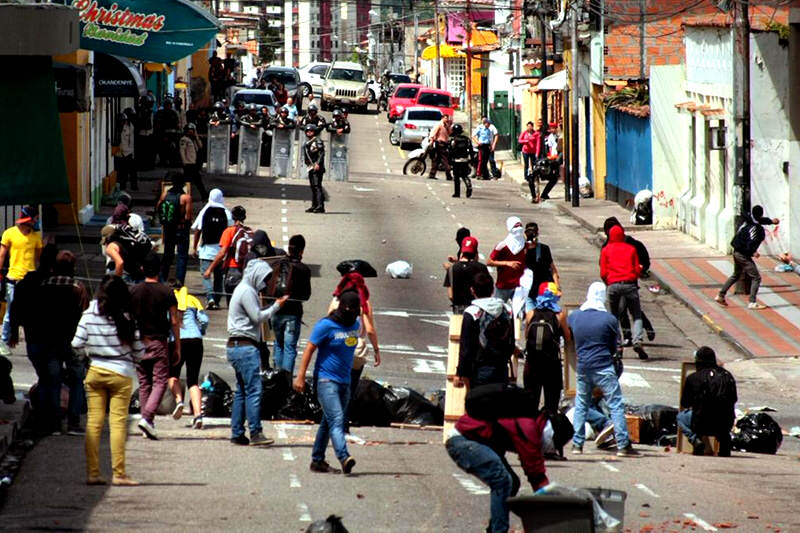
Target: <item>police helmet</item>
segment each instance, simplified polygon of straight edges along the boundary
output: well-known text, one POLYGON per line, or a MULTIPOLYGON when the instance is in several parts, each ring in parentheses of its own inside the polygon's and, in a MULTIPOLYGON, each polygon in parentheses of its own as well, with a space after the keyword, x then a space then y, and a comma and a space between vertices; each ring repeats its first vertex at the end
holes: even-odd
POLYGON ((338 118, 343 116, 343 113, 341 109, 337 108, 333 110, 332 115, 333 118, 338 118))
POLYGON ((318 108, 317 105, 312 103, 312 104, 309 105, 307 109, 308 113, 314 113, 318 112, 318 108))
POLYGON ((218 111, 223 110, 225 109, 225 105, 220 101, 218 101, 213 105, 214 110, 218 111))
POLYGON ((315 133, 317 132, 317 128, 315 125, 311 124, 306 124, 304 127, 304 132, 306 133, 311 132, 315 133))
POLYGON ((250 112, 258 112, 259 109, 257 104, 253 103, 251 103, 247 105, 247 110, 250 112))
POLYGON ((451 131, 452 135, 457 136, 457 135, 461 135, 463 132, 463 126, 460 124, 456 124, 452 127, 451 131))
POLYGON ((289 111, 286 107, 282 107, 277 111, 282 115, 288 115, 289 111))

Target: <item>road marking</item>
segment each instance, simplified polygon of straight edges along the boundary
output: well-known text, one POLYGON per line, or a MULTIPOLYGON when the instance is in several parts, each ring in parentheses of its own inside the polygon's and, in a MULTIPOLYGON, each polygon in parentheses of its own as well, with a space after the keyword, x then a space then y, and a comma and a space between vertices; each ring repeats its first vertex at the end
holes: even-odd
POLYGON ((640 483, 633 485, 637 488, 646 494, 652 497, 656 498, 660 498, 660 496, 653 491, 648 487, 641 483, 640 483))
POLYGON ((283 449, 282 456, 283 460, 288 461, 295 461, 295 458, 296 459, 291 450, 287 449, 283 449))
POLYGON ((288 436, 284 428, 280 425, 276 426, 276 434, 279 439, 286 439, 288 436))
POLYGON ((381 350, 385 349, 390 350, 404 350, 409 351, 414 350, 414 347, 409 345, 401 344, 394 345, 392 344, 381 344, 380 346, 381 350))
POLYGON ((490 490, 484 484, 477 482, 471 477, 457 473, 453 473, 453 477, 457 480, 466 491, 474 495, 483 495, 490 494, 490 490))
POLYGON ((694 522, 700 527, 707 531, 717 531, 717 528, 706 522, 693 513, 684 513, 684 517, 688 518, 694 522))
POLYGON ((289 478, 290 480, 290 488, 301 488, 301 484, 299 479, 296 474, 290 474, 289 478))
POLYGON ((634 365, 628 365, 624 365, 626 369, 640 370, 647 371, 669 372, 676 373, 680 373, 681 371, 680 369, 666 368, 655 367, 634 365))
POLYGON ((286 217, 281 217, 281 223, 288 223, 288 218, 286 217))
POLYGON ((447 353, 447 349, 443 347, 438 346, 428 345, 427 348, 429 352, 442 353, 447 353))
POLYGON ((363 187, 359 187, 354 185, 353 187, 356 192, 371 192, 375 191, 375 189, 363 187))
MULTIPOLYGON (((378 142, 382 144, 383 143, 383 139, 379 137, 378 140, 378 142)), ((383 149, 382 147, 381 149, 383 149)))
POLYGON ((450 322, 446 320, 440 320, 424 319, 420 319, 421 322, 427 323, 440 326, 447 327, 449 328, 450 324, 450 322))
POLYGON ((640 374, 631 372, 624 372, 619 378, 619 384, 623 386, 631 387, 646 388, 651 388, 650 384, 643 378, 640 374))
POLYGON ((374 311, 374 315, 389 316, 407 318, 409 317, 409 313, 402 311, 374 311))
POLYGON ((281 200, 281 204, 283 205, 287 205, 288 203, 288 201, 286 200, 281 200))
POLYGON ((452 211, 451 210, 451 208, 446 206, 445 209, 448 212, 452 211))
POLYGON ((615 467, 604 461, 601 461, 600 464, 605 468, 611 472, 620 472, 618 471, 620 470, 615 467))
POLYGON ((419 359, 412 359, 416 365, 412 369, 418 373, 446 374, 446 370, 444 362, 442 361, 419 359))
POLYGON ((284 226, 283 225, 282 230, 284 233, 288 233, 288 226, 284 226))
POLYGON ((671 376, 671 377, 675 382, 680 384, 681 382, 681 377, 679 376, 671 376))
POLYGON ((311 522, 312 520, 307 504, 303 503, 299 503, 297 506, 297 510, 300 515, 299 521, 304 522, 311 522))
POLYGON ((284 198, 286 198, 286 194, 285 193, 281 193, 281 197, 284 198))
POLYGON ((206 337, 204 337, 205 342, 206 341, 217 342, 221 342, 226 343, 228 339, 226 338, 206 337))
POLYGON ((456 217, 455 214, 451 214, 451 216, 455 221, 456 217))
POLYGON ((288 213, 288 209, 286 208, 281 208, 281 214, 285 214, 284 215, 288 213))
POLYGON ((387 159, 385 154, 382 154, 382 157, 385 162, 387 159))

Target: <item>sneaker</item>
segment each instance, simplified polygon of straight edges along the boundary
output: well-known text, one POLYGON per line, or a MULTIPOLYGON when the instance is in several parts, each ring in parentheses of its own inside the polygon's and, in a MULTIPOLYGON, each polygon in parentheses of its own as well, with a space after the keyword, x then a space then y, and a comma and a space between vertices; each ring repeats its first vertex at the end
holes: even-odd
POLYGON ((7 357, 12 355, 10 347, 4 342, 0 340, 0 355, 7 357))
POLYGON ((239 435, 239 436, 231 438, 230 441, 233 444, 237 445, 246 446, 250 444, 250 440, 244 435, 239 435))
POLYGON ((198 430, 204 429, 203 428, 203 418, 202 416, 198 416, 194 418, 192 422, 192 428, 198 430))
POLYGON ((654 330, 650 329, 651 330, 646 330, 646 334, 649 341, 653 341, 654 340, 656 336, 656 332, 654 330))
POLYGON ((305 210, 306 213, 314 213, 317 208, 314 206, 311 207, 305 210))
POLYGON ((632 338, 629 338, 625 337, 622 343, 623 348, 624 347, 628 347, 632 346, 632 338))
POLYGON ((452 198, 460 198, 460 195, 454 194, 453 193, 452 198))
POLYGON ((571 453, 575 455, 582 455, 583 453, 583 447, 575 444, 572 445, 571 453))
POLYGON ((648 355, 640 343, 636 343, 633 348, 634 352, 636 352, 640 360, 646 360, 650 357, 648 355))
POLYGON ((428 176, 427 180, 428 179, 434 180, 438 179, 437 177, 433 176, 428 176))
POLYGON ((614 428, 614 424, 612 423, 607 425, 604 429, 600 431, 594 442, 597 447, 607 446, 615 439, 614 428))
POLYGON ((140 484, 139 482, 134 480, 127 476, 112 476, 112 485, 117 486, 139 486, 140 484))
POLYGON ((157 432, 153 424, 142 418, 137 425, 142 432, 145 437, 152 440, 158 440, 157 432))
POLYGON ((757 302, 750 302, 748 305, 748 309, 753 310, 763 310, 768 308, 764 305, 757 302))
POLYGON ((249 445, 252 446, 266 446, 270 445, 274 443, 274 439, 271 439, 264 436, 262 432, 258 432, 251 435, 249 445))
POLYGON ((207 303, 207 307, 206 305, 207 310, 217 310, 219 309, 219 305, 213 300, 209 300, 207 303))
POLYGON ((633 448, 632 444, 628 444, 628 446, 622 449, 618 450, 616 455, 620 457, 629 457, 638 456, 641 454, 637 450, 633 448))
POLYGON ((724 296, 717 294, 719 295, 715 296, 714 301, 721 305, 722 306, 726 307, 729 305, 728 304, 724 296))
POLYGON ((182 417, 184 408, 184 405, 182 401, 178 401, 176 404, 175 408, 173 410, 172 415, 173 419, 178 420, 182 417))
POLYGON ((329 473, 338 474, 342 471, 338 469, 331 466, 325 461, 312 461, 310 465, 310 469, 312 472, 325 473, 329 473))
POLYGON ((72 436, 85 436, 85 432, 82 428, 78 427, 69 427, 67 431, 67 435, 72 436))
POLYGON ((342 469, 343 473, 347 475, 350 474, 356 463, 355 459, 351 456, 348 456, 342 463, 342 469))

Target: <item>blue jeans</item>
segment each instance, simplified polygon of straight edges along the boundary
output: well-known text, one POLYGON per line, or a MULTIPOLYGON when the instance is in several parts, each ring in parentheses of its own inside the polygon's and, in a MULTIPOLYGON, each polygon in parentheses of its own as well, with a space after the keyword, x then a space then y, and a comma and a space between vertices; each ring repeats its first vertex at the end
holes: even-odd
POLYGON ((578 372, 575 410, 573 422, 574 432, 573 441, 574 445, 582 447, 585 441, 585 423, 587 419, 587 411, 592 402, 592 390, 596 386, 601 388, 606 402, 609 408, 614 426, 615 437, 618 449, 623 449, 629 446, 630 442, 624 410, 624 402, 621 389, 612 364, 602 369, 578 372))
POLYGON ((601 411, 597 409, 592 405, 589 405, 587 411, 586 420, 589 424, 596 432, 600 432, 607 426, 609 422, 609 418, 601 411))
POLYGON ((293 374, 297 353, 297 346, 299 339, 301 327, 301 321, 300 317, 292 315, 282 315, 278 314, 273 316, 271 320, 271 325, 275 336, 274 349, 274 360, 275 368, 286 370, 293 374))
POLYGON ((262 384, 260 374, 260 352, 256 346, 237 342, 235 347, 227 347, 227 357, 235 372, 237 386, 234 396, 231 419, 232 438, 236 438, 244 434, 244 421, 246 416, 251 436, 262 431, 260 416, 260 406, 262 390, 262 384))
POLYGON ((66 368, 65 381, 69 389, 69 396, 67 420, 68 429, 79 428, 81 415, 86 405, 86 400, 84 382, 86 374, 86 368, 82 359, 72 355, 71 347, 66 347, 65 352, 65 366, 66 368))
POLYGON ((213 260, 200 259, 200 269, 202 282, 206 297, 207 304, 212 301, 219 305, 222 301, 223 291, 223 269, 221 264, 212 272, 212 276, 209 278, 202 277, 202 273, 210 266, 213 260))
POLYGON ((35 410, 36 414, 36 423, 40 430, 44 432, 61 431, 60 396, 62 381, 62 364, 54 347, 44 344, 26 343, 28 357, 37 373, 36 402, 35 410))
POLYGON ((503 300, 504 302, 511 301, 516 288, 506 289, 502 289, 495 287, 494 297, 503 300))
POLYGON ((10 309, 12 301, 13 301, 15 285, 12 280, 6 279, 6 290, 5 294, 6 304, 6 309, 2 324, 2 342, 8 343, 11 335, 10 318, 10 309))
POLYGON ((679 412, 677 416, 677 424, 678 426, 689 441, 693 444, 698 440, 698 436, 692 429, 692 418, 693 414, 691 409, 687 409, 679 412))
POLYGON ((327 444, 330 437, 337 458, 340 462, 345 460, 349 455, 345 440, 344 421, 350 395, 349 384, 339 383, 326 379, 319 379, 316 386, 317 390, 317 397, 323 411, 323 416, 318 429, 312 451, 312 460, 316 462, 324 461, 327 444))
POLYGON ((499 456, 489 447, 461 436, 455 436, 448 439, 445 445, 448 453, 459 468, 476 477, 490 487, 490 531, 495 532, 506 533, 509 528, 509 512, 506 500, 512 495, 512 478, 499 456))
POLYGON ((534 154, 524 153, 523 151, 522 155, 524 164, 524 179, 528 180, 532 173, 534 164, 536 159, 534 154))

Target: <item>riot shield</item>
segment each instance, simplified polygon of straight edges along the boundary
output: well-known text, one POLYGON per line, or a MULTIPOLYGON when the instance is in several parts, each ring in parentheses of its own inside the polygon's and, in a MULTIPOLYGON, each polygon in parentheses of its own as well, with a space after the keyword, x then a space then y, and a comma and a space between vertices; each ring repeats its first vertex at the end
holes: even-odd
POLYGON ((274 177, 289 177, 293 168, 293 159, 294 129, 277 129, 273 129, 272 142, 271 167, 271 175, 274 177))
POLYGON ((228 168, 230 145, 230 124, 222 124, 218 125, 209 125, 208 136, 208 149, 207 172, 210 174, 228 174, 228 168))
POLYGON ((306 180, 308 177, 308 168, 305 163, 304 150, 304 145, 308 140, 306 136, 302 132, 298 141, 296 150, 297 154, 296 165, 296 177, 299 179, 306 180))
POLYGON ((329 176, 334 181, 348 181, 349 166, 348 155, 348 146, 349 134, 337 134, 334 132, 330 135, 328 166, 329 164, 329 176))
POLYGON ((239 146, 238 169, 238 174, 243 175, 257 175, 259 167, 262 131, 261 127, 255 128, 243 125, 239 130, 239 146))

